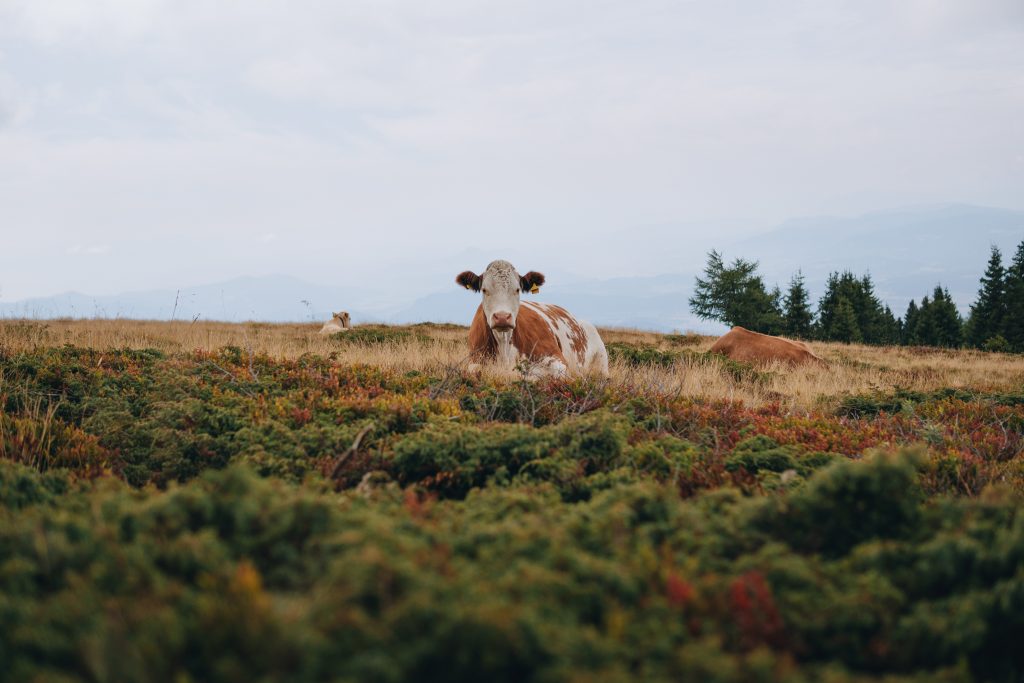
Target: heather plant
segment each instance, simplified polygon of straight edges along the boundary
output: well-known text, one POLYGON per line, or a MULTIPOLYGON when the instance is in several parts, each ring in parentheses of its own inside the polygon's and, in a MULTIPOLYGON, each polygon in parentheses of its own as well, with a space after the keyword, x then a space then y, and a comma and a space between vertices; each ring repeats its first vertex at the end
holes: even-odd
MULTIPOLYGON (((1020 497, 1024 490, 1024 395, 987 385, 850 394, 810 409, 681 394, 652 382, 472 376, 446 369, 397 370, 312 353, 282 359, 241 346, 173 353, 65 347, 3 351, 0 368, 0 681, 45 680, 726 680, 1018 680, 1024 673, 1018 635, 1024 631, 1024 552, 1020 497)), ((656 341, 612 346, 632 372, 712 368, 733 387, 777 386, 781 371, 768 372, 656 341), (666 366, 641 360, 651 351, 677 356, 666 366)))
MULTIPOLYGON (((5 662, 0 679, 237 680, 534 680, 601 679, 804 680, 1015 680, 1024 669, 1015 634, 1024 626, 1020 498, 996 489, 980 499, 927 497, 919 482, 920 454, 882 454, 825 465, 796 488, 755 496, 729 486, 684 500, 670 483, 631 475, 628 466, 601 476, 586 498, 565 499, 551 482, 523 479, 516 485, 485 486, 458 500, 437 499, 417 487, 384 487, 362 494, 260 478, 245 466, 207 473, 187 484, 140 496, 113 479, 90 483, 61 472, 42 473, 15 463, 0 463, 0 652, 5 662)), ((572 445, 572 437, 550 433, 552 439, 572 445)), ((671 443, 665 453, 689 450, 671 443)))
POLYGON ((361 344, 365 345, 415 341, 422 342, 429 341, 431 338, 415 329, 409 330, 377 325, 378 326, 359 326, 331 335, 331 339, 340 344, 345 345, 361 344))
POLYGON ((610 360, 633 366, 658 365, 665 367, 672 366, 685 356, 684 352, 668 350, 661 350, 649 345, 639 345, 622 342, 610 342, 606 344, 610 360))

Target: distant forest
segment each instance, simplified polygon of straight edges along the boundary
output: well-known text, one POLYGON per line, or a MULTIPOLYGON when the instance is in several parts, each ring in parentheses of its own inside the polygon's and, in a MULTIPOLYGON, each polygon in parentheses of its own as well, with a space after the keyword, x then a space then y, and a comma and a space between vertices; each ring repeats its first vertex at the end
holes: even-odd
POLYGON ((689 301, 691 311, 699 317, 764 333, 802 339, 886 345, 892 344, 949 347, 971 347, 994 351, 1024 352, 1024 244, 1022 240, 1009 266, 1004 266, 1001 251, 993 245, 986 270, 981 278, 977 297, 966 320, 961 317, 946 288, 938 285, 918 302, 912 299, 903 317, 898 317, 876 295, 870 274, 858 276, 849 271, 833 272, 828 278, 825 291, 814 311, 802 272, 793 276, 785 293, 777 286, 769 290, 758 272, 759 262, 737 259, 727 266, 719 252, 711 251, 702 277, 697 276, 694 296, 689 301))

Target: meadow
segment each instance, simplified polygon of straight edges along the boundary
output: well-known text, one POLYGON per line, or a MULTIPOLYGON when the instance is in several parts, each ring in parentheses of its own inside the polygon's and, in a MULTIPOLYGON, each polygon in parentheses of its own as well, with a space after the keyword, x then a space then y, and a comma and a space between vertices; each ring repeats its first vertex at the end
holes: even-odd
POLYGON ((612 359, 611 378, 526 382, 518 372, 466 374, 466 329, 453 325, 361 326, 337 337, 319 337, 318 326, 109 320, 7 321, 0 330, 0 681, 52 680, 567 681, 1020 681, 1024 675, 1024 424, 1024 356, 974 351, 811 343, 829 367, 752 366, 706 355, 714 338, 602 329, 612 359))

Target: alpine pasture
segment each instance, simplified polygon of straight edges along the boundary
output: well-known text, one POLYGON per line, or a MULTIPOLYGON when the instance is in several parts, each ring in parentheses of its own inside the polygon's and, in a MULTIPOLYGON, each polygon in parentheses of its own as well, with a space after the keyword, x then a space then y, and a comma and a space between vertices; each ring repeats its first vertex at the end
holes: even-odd
POLYGON ((850 681, 1021 680, 1024 669, 1024 519, 1024 356, 983 351, 809 343, 826 364, 752 366, 707 354, 715 338, 602 328, 611 361, 610 378, 524 380, 529 370, 467 372, 467 329, 456 325, 360 326, 335 336, 319 336, 319 326, 95 320, 4 321, 0 333, 0 680, 605 681, 850 681))

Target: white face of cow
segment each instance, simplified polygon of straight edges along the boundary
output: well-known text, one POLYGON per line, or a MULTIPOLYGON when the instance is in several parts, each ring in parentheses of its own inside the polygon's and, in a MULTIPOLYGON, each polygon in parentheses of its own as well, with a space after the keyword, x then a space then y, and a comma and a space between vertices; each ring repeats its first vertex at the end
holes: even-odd
POLYGON ((516 325, 520 302, 520 296, 523 291, 536 292, 545 279, 542 274, 531 271, 524 276, 520 276, 510 262, 500 260, 490 263, 481 276, 467 270, 456 277, 456 282, 468 289, 481 292, 483 296, 482 307, 488 327, 497 334, 510 334, 516 325))

